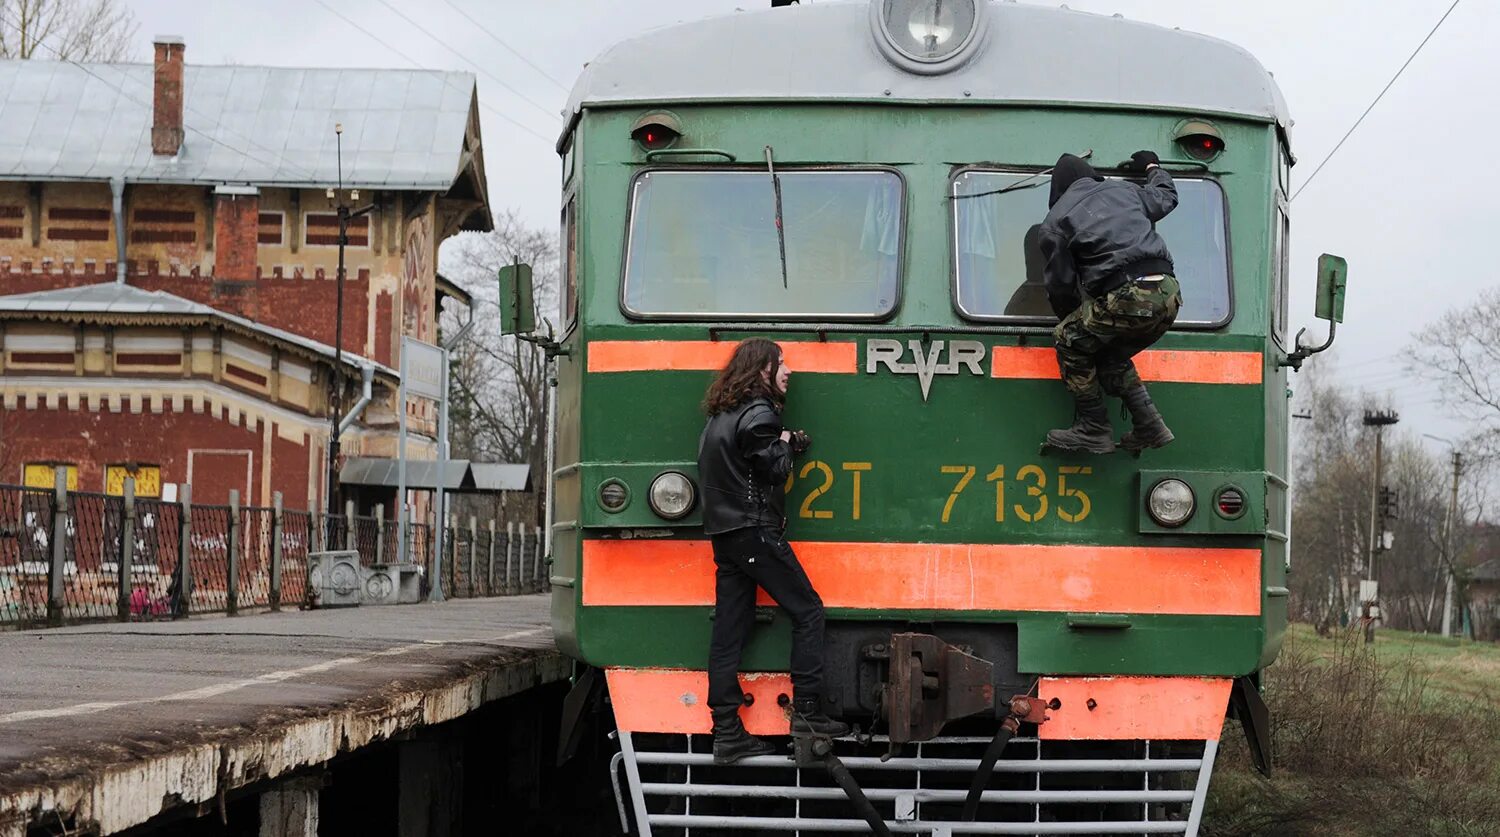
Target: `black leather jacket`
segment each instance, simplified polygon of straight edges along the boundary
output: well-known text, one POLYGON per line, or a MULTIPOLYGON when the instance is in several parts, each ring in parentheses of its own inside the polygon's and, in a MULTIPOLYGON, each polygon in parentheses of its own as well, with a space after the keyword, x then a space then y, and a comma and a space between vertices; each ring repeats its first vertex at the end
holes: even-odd
POLYGON ((779 439, 784 428, 779 414, 768 399, 756 398, 734 409, 710 416, 700 439, 698 461, 703 500, 703 521, 706 535, 714 535, 752 526, 761 526, 781 531, 784 527, 785 482, 792 469, 793 454, 789 443, 779 439))
POLYGON ((1080 304, 1079 288, 1091 297, 1100 297, 1123 279, 1174 271, 1170 253, 1154 226, 1177 206, 1178 196, 1171 175, 1159 167, 1148 172, 1145 184, 1082 178, 1070 185, 1051 209, 1041 225, 1039 245, 1044 261, 1044 279, 1050 302, 1060 319, 1080 304))

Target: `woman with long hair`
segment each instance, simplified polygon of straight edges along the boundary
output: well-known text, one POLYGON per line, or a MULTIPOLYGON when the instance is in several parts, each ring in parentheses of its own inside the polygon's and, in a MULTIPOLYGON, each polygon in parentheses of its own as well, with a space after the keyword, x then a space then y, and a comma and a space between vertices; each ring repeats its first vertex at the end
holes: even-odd
POLYGON ((811 445, 805 432, 786 430, 781 418, 791 374, 778 344, 756 337, 740 343, 708 389, 702 405, 708 419, 700 441, 698 457, 705 533, 710 535, 716 567, 716 609, 710 646, 708 702, 713 715, 714 763, 728 764, 748 755, 772 754, 773 746, 746 733, 738 713, 744 697, 737 678, 742 651, 754 624, 756 588, 763 588, 791 616, 793 627, 790 667, 793 689, 791 728, 793 735, 845 735, 849 726, 829 718, 821 707, 824 606, 785 537, 785 485, 795 458, 811 445))

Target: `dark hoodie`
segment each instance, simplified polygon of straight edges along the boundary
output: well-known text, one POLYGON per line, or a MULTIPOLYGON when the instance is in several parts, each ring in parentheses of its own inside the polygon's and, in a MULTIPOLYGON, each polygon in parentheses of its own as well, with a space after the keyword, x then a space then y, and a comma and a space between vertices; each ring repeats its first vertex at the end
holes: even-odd
POLYGON ((1044 275, 1049 301, 1060 319, 1081 305, 1080 291, 1096 298, 1119 285, 1125 277, 1173 272, 1170 253, 1154 226, 1177 206, 1178 198, 1171 176, 1159 166, 1148 173, 1145 185, 1104 179, 1084 160, 1072 154, 1063 154, 1053 170, 1048 214, 1041 225, 1040 248, 1044 261, 1044 275))

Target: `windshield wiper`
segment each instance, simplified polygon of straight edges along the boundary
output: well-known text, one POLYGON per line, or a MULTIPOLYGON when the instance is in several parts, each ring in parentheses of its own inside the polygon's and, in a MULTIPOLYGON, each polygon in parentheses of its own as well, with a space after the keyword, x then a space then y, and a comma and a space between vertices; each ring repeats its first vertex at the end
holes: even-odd
POLYGON ((782 195, 781 184, 775 170, 772 146, 766 145, 765 150, 766 163, 772 180, 775 208, 774 223, 777 231, 781 273, 783 280, 784 289, 789 288, 788 280, 785 235, 783 226, 782 195))
MULTIPOLYGON (((1046 175, 1050 175, 1056 166, 1037 172, 1007 186, 1000 188, 977 193, 947 196, 949 200, 961 200, 1003 194, 1024 189, 1038 188, 1041 184, 1027 182, 1046 175)), ((1092 155, 1092 148, 1077 156, 1088 160, 1092 155)))

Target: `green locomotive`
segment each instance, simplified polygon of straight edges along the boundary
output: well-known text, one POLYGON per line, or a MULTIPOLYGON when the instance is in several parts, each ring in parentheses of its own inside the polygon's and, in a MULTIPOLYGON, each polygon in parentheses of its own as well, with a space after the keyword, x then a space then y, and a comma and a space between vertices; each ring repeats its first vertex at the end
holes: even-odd
MULTIPOLYGON (((874 734, 836 747, 881 818, 900 833, 1195 833, 1221 729, 1232 702, 1260 754, 1265 721, 1256 674, 1276 657, 1287 618, 1287 370, 1314 351, 1287 340, 1288 114, 1273 79, 1247 52, 1216 39, 1104 16, 985 0, 878 0, 768 9, 661 29, 612 47, 588 66, 574 89, 562 140, 564 261, 551 470, 552 617, 559 647, 604 675, 618 725, 632 821, 641 835, 745 829, 813 834, 866 830, 828 777, 774 756, 714 769, 707 754, 706 658, 713 597, 713 558, 699 524, 694 467, 704 387, 741 338, 775 338, 794 372, 787 422, 816 440, 789 480, 789 536, 829 610, 826 708, 874 734), (1038 440, 1072 416, 1058 373, 1031 232, 1046 212, 1046 169, 1061 151, 1088 152, 1103 174, 1137 148, 1155 149, 1175 176, 1182 203, 1159 227, 1174 255, 1185 303, 1174 330, 1136 361, 1178 440, 1141 456, 1039 455, 1038 440), (1010 695, 1032 695, 1032 712, 984 787, 974 823, 960 815, 983 746, 1011 708, 1010 695)), ((785 734, 789 624, 766 607, 745 656, 746 726, 755 734, 785 734)), ((1341 318, 1343 263, 1328 256, 1320 265, 1319 315, 1341 318)), ((523 271, 505 271, 505 304, 530 298, 523 271)), ((513 309, 510 328, 529 328, 513 309)))

